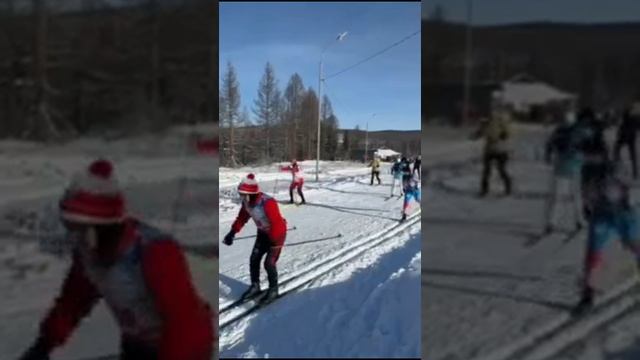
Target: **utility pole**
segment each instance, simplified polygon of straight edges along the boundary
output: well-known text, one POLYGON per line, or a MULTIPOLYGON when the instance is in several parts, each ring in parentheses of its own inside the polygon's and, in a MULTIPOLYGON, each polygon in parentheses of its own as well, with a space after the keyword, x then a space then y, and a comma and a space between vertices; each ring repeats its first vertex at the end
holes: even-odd
POLYGON ((322 63, 322 57, 319 64, 319 74, 318 109, 317 133, 316 171, 315 181, 319 183, 319 165, 320 153, 321 131, 321 123, 322 101, 322 72, 323 68, 322 63))
POLYGON ((464 125, 468 124, 469 116, 469 109, 471 81, 472 52, 472 27, 473 5, 473 0, 467 0, 467 18, 466 41, 465 71, 464 80, 464 91, 463 106, 462 121, 464 125))
POLYGON ((368 160, 368 121, 366 124, 365 147, 365 164, 368 160))

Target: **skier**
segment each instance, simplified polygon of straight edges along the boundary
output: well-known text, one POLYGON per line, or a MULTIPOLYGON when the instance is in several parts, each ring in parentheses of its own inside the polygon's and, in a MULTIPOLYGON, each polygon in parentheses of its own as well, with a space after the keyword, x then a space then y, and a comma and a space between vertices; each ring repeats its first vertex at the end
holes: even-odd
POLYGON ((241 301, 258 295, 261 291, 260 286, 260 260, 266 255, 264 266, 268 276, 269 287, 267 292, 260 300, 260 304, 268 304, 278 297, 278 275, 276 265, 286 238, 286 221, 281 215, 276 200, 260 191, 259 187, 254 174, 250 173, 238 186, 238 192, 242 199, 242 205, 240 211, 229 232, 225 237, 223 243, 227 245, 232 245, 235 234, 239 232, 251 217, 258 228, 256 239, 250 259, 250 269, 251 285, 241 297, 241 301))
POLYGON ((594 193, 589 197, 593 199, 593 210, 589 219, 589 231, 586 255, 584 259, 584 278, 582 289, 581 299, 574 309, 574 315, 578 315, 589 309, 593 304, 594 287, 593 280, 594 273, 601 266, 604 246, 610 239, 612 233, 619 237, 625 247, 635 255, 637 268, 640 272, 640 236, 637 209, 631 206, 629 193, 630 185, 630 179, 622 173, 615 163, 607 161, 600 169, 603 173, 598 176, 597 185, 588 189, 594 193))
POLYGON ((281 167, 281 171, 291 172, 292 176, 292 181, 289 188, 290 199, 290 203, 294 203, 293 191, 297 188, 297 192, 301 199, 301 203, 304 204, 306 203, 302 190, 302 187, 304 183, 303 173, 296 160, 294 158, 291 162, 291 165, 281 167))
POLYGON ((413 164, 413 172, 411 173, 416 173, 416 171, 418 175, 418 179, 421 179, 421 157, 422 156, 418 155, 413 164))
POLYGON ((414 175, 410 175, 408 179, 403 180, 403 184, 404 198, 401 221, 405 221, 407 216, 407 211, 412 197, 419 205, 421 200, 421 193, 419 185, 420 181, 414 175))
POLYGON ((473 140, 484 138, 485 142, 483 157, 483 170, 481 180, 481 189, 479 193, 480 198, 486 196, 489 190, 489 183, 491 175, 492 164, 495 162, 498 170, 503 181, 505 190, 505 195, 511 195, 512 181, 506 169, 508 157, 507 141, 510 135, 509 130, 508 117, 505 110, 500 106, 494 110, 490 119, 483 121, 480 127, 471 137, 473 140))
POLYGON ((66 227, 69 240, 74 242, 72 262, 59 295, 41 324, 38 339, 22 356, 22 360, 48 359, 54 349, 63 345, 81 320, 87 316, 100 299, 104 299, 121 330, 121 359, 181 359, 204 360, 212 358, 215 335, 210 308, 198 295, 192 283, 188 265, 179 244, 171 236, 126 215, 124 197, 113 174, 112 164, 105 160, 97 160, 90 165, 87 171, 76 175, 59 203, 62 221, 66 227))
POLYGON ((411 179, 411 173, 412 175, 411 168, 411 164, 407 158, 402 156, 400 166, 400 171, 402 175, 402 178, 403 184, 411 179))
POLYGON ((620 161, 620 154, 623 147, 626 146, 628 150, 633 172, 633 178, 638 179, 637 156, 635 143, 636 141, 636 133, 638 130, 638 120, 636 116, 640 115, 640 114, 632 114, 630 110, 626 109, 622 116, 622 120, 618 128, 614 152, 615 161, 620 161))
POLYGON ((607 145, 604 136, 604 125, 595 118, 593 111, 587 107, 581 110, 578 120, 578 125, 584 134, 584 138, 581 145, 581 150, 584 155, 584 159, 581 171, 581 185, 584 208, 584 216, 588 218, 593 210, 593 205, 590 200, 590 195, 597 193, 591 187, 597 187, 605 173, 604 167, 609 160, 609 154, 607 145))
POLYGON ((370 185, 373 185, 374 177, 374 175, 377 179, 378 183, 378 185, 382 184, 379 176, 380 172, 380 162, 379 155, 375 154, 373 159, 371 161, 368 166, 372 168, 370 185))
POLYGON ((582 210, 582 195, 580 191, 580 168, 582 164, 582 155, 580 147, 583 139, 583 134, 582 129, 575 124, 575 114, 572 112, 568 112, 565 116, 565 121, 556 127, 546 144, 545 161, 551 165, 553 155, 553 174, 550 179, 550 191, 551 195, 548 199, 545 209, 545 234, 550 234, 553 230, 553 219, 554 211, 557 205, 558 186, 560 185, 560 181, 568 183, 573 200, 574 208, 574 222, 577 230, 581 229, 583 225, 582 210))
POLYGON ((398 182, 398 186, 400 189, 400 196, 404 195, 403 194, 402 189, 402 175, 403 175, 401 171, 401 162, 400 158, 396 158, 396 160, 392 166, 391 169, 392 178, 391 193, 390 197, 394 197, 394 190, 396 182, 398 182))

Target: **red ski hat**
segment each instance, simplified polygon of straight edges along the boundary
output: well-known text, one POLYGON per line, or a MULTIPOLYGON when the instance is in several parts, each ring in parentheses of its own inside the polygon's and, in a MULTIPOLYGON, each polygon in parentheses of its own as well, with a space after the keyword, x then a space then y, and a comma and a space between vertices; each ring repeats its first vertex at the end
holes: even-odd
POLYGON ((118 185, 117 180, 113 175, 113 165, 107 160, 100 159, 91 163, 86 172, 79 173, 74 176, 62 199, 59 204, 62 218, 71 222, 87 224, 111 224, 120 222, 124 219, 125 211, 125 203, 124 196, 118 185))
POLYGON ((238 187, 238 193, 243 194, 258 194, 260 190, 257 181, 255 180, 255 176, 253 173, 249 173, 246 178, 242 180, 238 187))

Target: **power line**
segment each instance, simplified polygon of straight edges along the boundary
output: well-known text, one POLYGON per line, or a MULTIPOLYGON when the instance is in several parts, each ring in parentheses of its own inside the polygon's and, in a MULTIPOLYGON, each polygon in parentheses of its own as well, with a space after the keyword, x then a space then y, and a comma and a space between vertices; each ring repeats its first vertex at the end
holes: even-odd
POLYGON ((398 41, 393 44, 374 54, 351 66, 347 67, 347 68, 336 73, 329 75, 323 79, 326 80, 339 75, 360 65, 389 50, 394 47, 399 45, 405 41, 420 33, 421 29, 415 32, 398 41))

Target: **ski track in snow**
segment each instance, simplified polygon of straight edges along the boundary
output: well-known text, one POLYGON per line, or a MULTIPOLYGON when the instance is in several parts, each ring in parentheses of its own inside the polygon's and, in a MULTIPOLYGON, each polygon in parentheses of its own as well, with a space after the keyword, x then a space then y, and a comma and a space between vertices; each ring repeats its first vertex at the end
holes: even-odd
MULTIPOLYGON (((288 232, 286 244, 278 263, 282 293, 301 284, 307 284, 268 306, 230 325, 220 332, 221 357, 278 357, 282 356, 337 357, 385 356, 394 357, 420 357, 420 317, 416 315, 420 308, 417 266, 420 260, 420 223, 413 220, 399 226, 395 236, 384 237, 389 228, 398 223, 402 202, 396 197, 385 202, 390 192, 388 166, 381 171, 382 185, 369 186, 369 170, 361 164, 322 162, 320 185, 312 181, 313 175, 306 174, 305 191, 306 205, 280 207, 283 215, 296 230, 288 232), (287 279, 298 275, 302 276, 285 285, 287 279), (355 256, 345 263, 342 258, 355 256), (332 238, 339 232, 343 237, 332 238)), ((223 247, 220 262, 220 307, 224 308, 244 291, 248 282, 248 256, 253 245, 255 227, 249 222, 232 247, 223 247)), ((222 189, 220 237, 225 235, 239 208, 233 197, 237 183, 228 180, 228 186, 222 189), (225 190, 228 197, 225 204, 225 190)), ((255 171, 262 190, 270 193, 278 180, 276 199, 288 200, 288 185, 291 177, 286 174, 265 174, 255 171)), ((221 173, 221 179, 239 179, 247 172, 243 170, 221 173)), ((239 309, 232 309, 221 317, 221 322, 231 318, 239 309)), ((314 166, 312 162, 302 162, 303 168, 314 166)))
MULTIPOLYGON (((514 153, 508 169, 515 179, 515 196, 509 198, 495 197, 503 188, 495 173, 491 185, 492 195, 485 199, 474 198, 479 186, 480 166, 473 159, 477 153, 469 149, 464 157, 464 150, 456 151, 455 160, 432 159, 431 184, 425 196, 423 215, 426 233, 423 248, 426 258, 422 265, 423 302, 423 355, 429 359, 491 359, 576 359, 587 360, 640 359, 640 327, 630 326, 640 324, 635 273, 632 256, 622 250, 620 244, 613 239, 605 254, 605 265, 598 281, 601 292, 596 301, 601 305, 593 313, 576 321, 570 320, 567 311, 577 300, 581 265, 585 239, 585 230, 566 244, 560 234, 544 238, 534 246, 525 246, 542 228, 543 203, 547 190, 549 168, 540 162, 545 130, 518 125, 515 132, 514 153)), ((560 228, 571 228, 571 213, 569 203, 565 200, 556 212, 560 228)), ((633 199, 638 200, 638 188, 633 190, 633 199)))
MULTIPOLYGON (((44 205, 55 205, 74 172, 80 171, 94 158, 105 155, 114 161, 117 175, 128 199, 128 206, 133 214, 148 222, 174 234, 184 247, 207 245, 213 247, 218 225, 215 219, 217 208, 217 160, 209 155, 199 155, 187 150, 186 137, 192 135, 192 129, 177 129, 163 136, 153 136, 109 142, 92 139, 82 139, 66 145, 49 146, 13 141, 0 141, 0 191, 3 195, 0 204, 0 292, 3 296, 1 303, 0 322, 12 326, 0 326, 0 359, 16 359, 35 339, 39 323, 48 310, 58 292, 69 265, 68 259, 56 257, 42 252, 35 231, 34 222, 44 205)), ((104 304, 99 303, 87 318, 82 321, 66 344, 51 355, 53 360, 85 360, 103 356, 109 360, 119 347, 119 330, 104 304)), ((199 294, 214 307, 219 294, 211 282, 217 271, 217 260, 192 255, 187 251, 186 256, 199 294)), ((209 126, 195 131, 210 137, 214 129, 209 126)))
POLYGON ((220 342, 223 357, 290 357, 294 356, 319 357, 420 357, 420 319, 414 315, 420 310, 419 278, 420 260, 420 226, 419 221, 388 243, 371 249, 362 256, 335 268, 326 274, 314 279, 311 284, 263 309, 222 332, 220 342))

